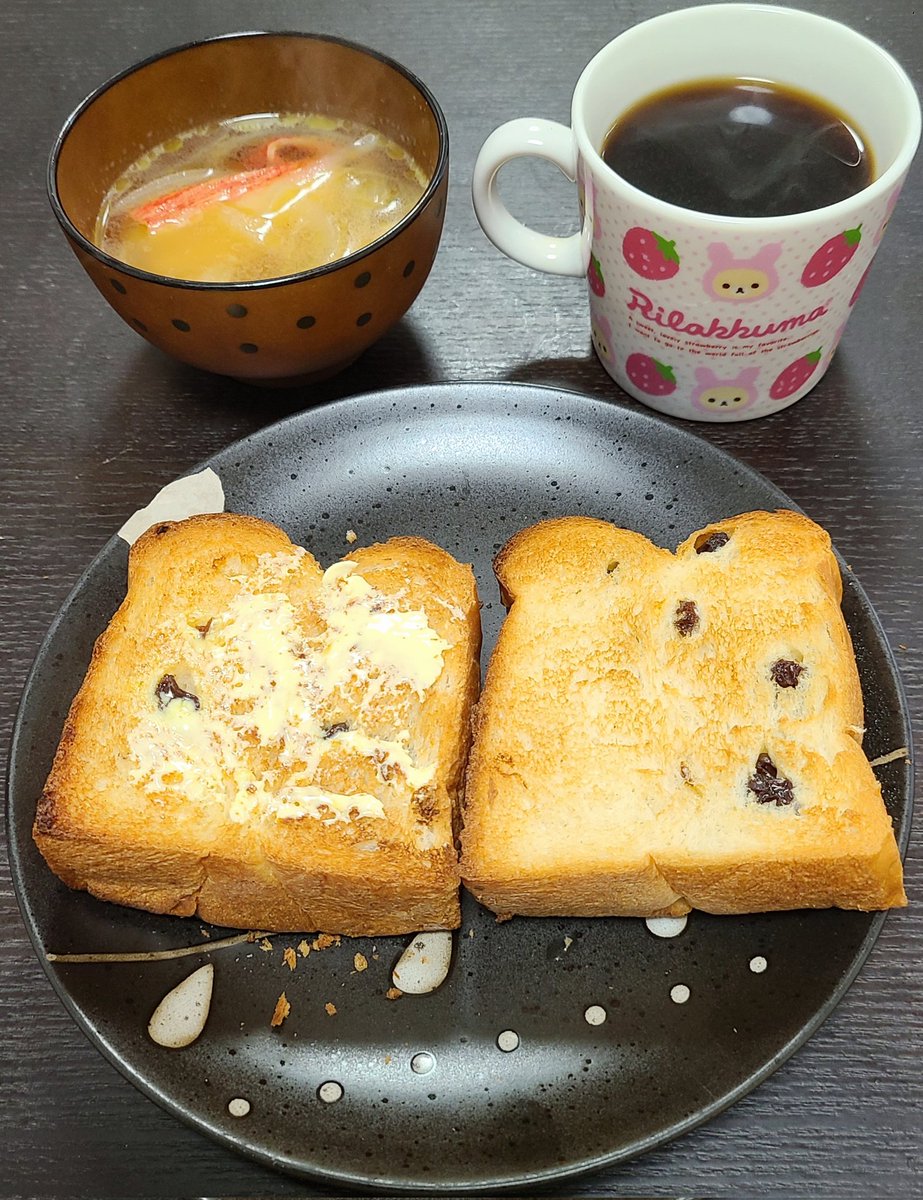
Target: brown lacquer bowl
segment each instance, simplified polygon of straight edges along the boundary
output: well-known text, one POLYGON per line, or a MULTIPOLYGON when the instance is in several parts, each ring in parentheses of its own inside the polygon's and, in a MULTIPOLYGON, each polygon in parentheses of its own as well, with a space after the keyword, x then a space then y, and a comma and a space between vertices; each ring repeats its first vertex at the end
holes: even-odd
POLYGON ((198 367, 254 382, 297 383, 327 377, 348 365, 408 310, 430 272, 443 226, 447 184, 448 140, 445 118, 430 90, 401 65, 369 49, 334 38, 312 34, 255 32, 226 35, 166 51, 123 72, 94 91, 68 119, 55 144, 49 164, 48 187, 51 204, 75 254, 102 295, 130 326, 166 353, 198 367), (211 121, 270 111, 321 112, 374 126, 407 150, 429 177, 419 203, 394 227, 366 248, 330 264, 276 279, 237 283, 190 282, 138 270, 101 251, 92 240, 98 209, 111 184, 141 155, 177 133, 211 121))

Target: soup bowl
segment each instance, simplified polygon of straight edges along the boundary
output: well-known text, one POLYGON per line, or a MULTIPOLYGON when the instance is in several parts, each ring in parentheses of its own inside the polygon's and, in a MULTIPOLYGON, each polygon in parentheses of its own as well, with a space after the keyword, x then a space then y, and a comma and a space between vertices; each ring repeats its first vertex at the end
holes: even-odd
POLYGON ((50 203, 71 247, 97 289, 128 325, 164 352, 197 367, 259 384, 295 384, 329 377, 352 362, 407 311, 429 275, 443 227, 448 174, 448 138, 445 117, 430 90, 406 68, 373 50, 333 37, 304 33, 245 32, 226 35, 170 49, 127 69, 95 90, 68 119, 54 145, 47 174, 50 203), (330 263, 276 278, 232 283, 195 282, 139 270, 100 249, 93 240, 99 209, 112 184, 141 156, 177 134, 199 126, 252 114, 279 112, 317 113, 374 127, 412 156, 427 179, 423 194, 405 217, 369 245, 330 263))

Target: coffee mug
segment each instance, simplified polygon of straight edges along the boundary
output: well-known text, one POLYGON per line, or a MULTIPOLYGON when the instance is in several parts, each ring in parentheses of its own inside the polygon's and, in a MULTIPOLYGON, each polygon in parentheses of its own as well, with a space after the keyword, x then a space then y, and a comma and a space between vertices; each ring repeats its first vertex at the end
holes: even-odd
POLYGON ((745 421, 785 409, 811 390, 825 373, 881 240, 920 137, 921 115, 913 85, 896 61, 873 42, 837 22, 806 12, 752 4, 718 4, 671 12, 634 26, 604 47, 583 70, 573 95, 571 127, 540 119, 514 119, 493 132, 480 150, 473 177, 474 209, 487 236, 508 256, 537 270, 587 277, 593 345, 607 372, 633 398, 669 416, 705 421, 745 421), (827 207, 785 216, 728 217, 689 210, 645 194, 606 165, 599 151, 614 120, 639 102, 674 85, 719 78, 750 78, 806 90, 850 117, 868 138, 877 172, 867 187, 827 207), (497 174, 507 160, 529 155, 551 160, 577 185, 582 229, 570 237, 545 236, 512 217, 497 193, 497 174))

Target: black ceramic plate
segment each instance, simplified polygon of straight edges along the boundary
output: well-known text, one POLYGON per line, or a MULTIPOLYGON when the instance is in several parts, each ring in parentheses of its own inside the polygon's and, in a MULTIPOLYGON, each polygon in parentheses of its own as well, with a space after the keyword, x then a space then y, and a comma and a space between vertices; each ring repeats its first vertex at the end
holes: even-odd
MULTIPOLYGON (((514 920, 501 925, 466 896, 450 977, 432 996, 386 999, 391 969, 406 939, 360 940, 308 956, 291 974, 280 954, 300 938, 277 936, 271 953, 252 945, 215 952, 215 994, 206 1032, 181 1052, 160 1049, 147 1038, 146 1022, 158 999, 201 961, 196 957, 144 965, 46 965, 52 982, 76 1021, 105 1055, 145 1093, 204 1132, 273 1166, 340 1184, 412 1190, 500 1189, 558 1178, 625 1159, 687 1131, 749 1091, 810 1035, 841 997, 872 947, 884 917, 826 910, 722 919, 694 914, 681 937, 659 941, 637 920, 514 920), (270 1015, 283 988, 293 1007, 281 1029, 270 1029, 270 1015), (316 1094, 326 1080, 342 1084, 342 1099, 326 1104, 316 1094), (501 1030, 516 1030, 520 1047, 504 1054, 496 1043, 501 1030), (234 1119, 226 1107, 237 1096, 251 1101, 249 1116, 234 1119), (592 1027, 583 1015, 590 1004, 606 1008, 606 1023, 592 1027), (423 1050, 433 1057, 429 1073, 414 1073, 410 1059, 423 1050), (677 983, 690 989, 684 1005, 670 999, 677 983), (369 970, 354 972, 355 951, 366 954, 369 970), (765 973, 750 971, 754 956, 766 958, 765 973)), ((535 387, 473 383, 391 391, 351 399, 289 419, 224 451, 210 462, 224 482, 229 508, 271 519, 327 562, 344 554, 348 527, 365 543, 399 533, 420 533, 474 564, 484 598, 485 661, 503 616, 489 562, 508 535, 546 516, 586 512, 632 527, 671 548, 692 529, 743 510, 791 505, 775 486, 696 437, 637 410, 535 387)), ((10 775, 10 835, 15 884, 37 953, 161 949, 199 941, 199 922, 149 916, 71 892, 50 875, 29 839, 35 803, 92 646, 123 595, 127 549, 114 537, 80 581, 47 636, 28 683, 14 737, 10 775)), ((868 711, 867 751, 874 757, 910 742, 902 691, 883 633, 858 583, 846 572, 844 607, 857 654, 868 711)), ((903 846, 911 816, 910 771, 897 762, 880 771, 903 846)))

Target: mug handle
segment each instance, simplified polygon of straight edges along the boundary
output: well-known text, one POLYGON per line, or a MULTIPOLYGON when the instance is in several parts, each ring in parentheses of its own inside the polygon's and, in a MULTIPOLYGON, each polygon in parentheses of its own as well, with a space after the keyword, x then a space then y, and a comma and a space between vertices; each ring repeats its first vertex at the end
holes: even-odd
POLYGON ((522 118, 509 121, 495 130, 486 140, 476 160, 472 182, 472 198, 477 217, 488 238, 506 255, 530 268, 560 275, 583 276, 586 270, 582 245, 584 239, 580 231, 565 238, 542 234, 515 219, 498 195, 497 178, 500 168, 507 162, 518 157, 533 156, 551 161, 572 181, 576 180, 577 153, 572 131, 560 123, 543 119, 522 118))

